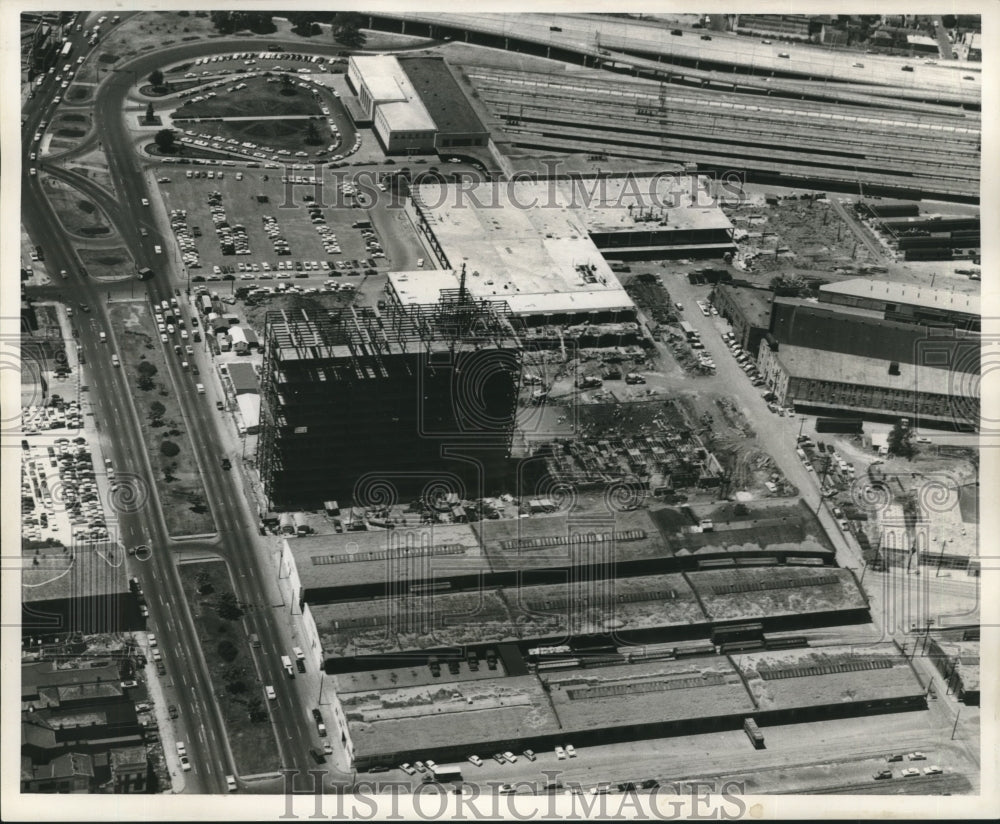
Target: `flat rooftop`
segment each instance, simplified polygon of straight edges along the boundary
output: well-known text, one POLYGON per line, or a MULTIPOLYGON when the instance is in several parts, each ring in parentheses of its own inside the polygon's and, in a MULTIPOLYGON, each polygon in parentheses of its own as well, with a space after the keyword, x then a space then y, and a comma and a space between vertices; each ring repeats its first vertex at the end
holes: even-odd
POLYGON ((400 653, 437 647, 516 642, 571 635, 585 635, 700 624, 707 620, 694 593, 681 573, 625 578, 581 581, 571 584, 506 587, 470 592, 442 592, 422 596, 345 602, 309 607, 318 631, 324 656, 329 658, 400 653))
POLYGON ((841 295, 923 308, 931 308, 980 316, 981 311, 980 295, 958 293, 951 290, 918 285, 862 278, 855 278, 833 283, 824 284, 819 287, 821 298, 825 294, 841 295))
POLYGON ((595 729, 735 715, 751 715, 755 708, 738 674, 723 655, 679 660, 581 669, 547 673, 540 677, 550 686, 547 692, 561 724, 567 731, 595 729))
POLYGON ((888 390, 926 393, 949 396, 955 393, 959 388, 965 391, 978 390, 978 381, 974 385, 968 380, 956 381, 952 370, 902 362, 898 362, 898 374, 889 374, 890 361, 850 354, 783 344, 775 356, 792 378, 817 379, 829 382, 882 388, 888 390))
POLYGON ((354 693, 340 692, 338 698, 350 731, 356 757, 397 752, 404 748, 442 749, 468 742, 471 753, 483 742, 506 740, 559 733, 560 724, 538 679, 532 675, 441 683, 382 690, 367 688, 354 693))
POLYGON ((309 536, 286 539, 285 544, 293 558, 304 590, 319 590, 330 587, 345 587, 362 583, 401 581, 426 578, 436 578, 489 571, 489 564, 470 525, 450 524, 388 530, 371 530, 329 535, 309 536))
POLYGON ((20 589, 22 602, 27 603, 89 597, 116 597, 129 593, 128 575, 116 545, 101 543, 74 545, 65 551, 61 546, 23 552, 20 572, 21 584, 20 589))
POLYGON ((581 521, 566 514, 540 515, 525 518, 486 520, 471 525, 489 558, 491 568, 497 572, 513 569, 527 569, 612 561, 618 563, 646 559, 670 557, 674 554, 661 537, 656 525, 647 511, 641 509, 627 512, 605 513, 605 523, 581 521))
POLYGON ((486 130, 444 60, 437 58, 415 57, 402 57, 399 62, 427 109, 439 132, 469 134, 482 133, 486 130))
POLYGON ((575 312, 606 308, 608 304, 632 308, 632 302, 589 235, 576 210, 556 199, 549 202, 549 182, 516 181, 512 182, 484 182, 468 187, 457 184, 426 183, 416 187, 413 192, 453 268, 466 264, 468 290, 479 297, 499 297, 511 303, 541 295, 560 294, 562 299, 552 298, 546 310, 575 312))
POLYGON ((701 570, 687 573, 687 577, 704 608, 706 621, 719 622, 738 620, 753 620, 811 613, 867 609, 868 602, 850 571, 831 567, 811 567, 783 566, 778 567, 701 570))
POLYGON ((772 651, 730 656, 710 656, 553 671, 510 677, 455 679, 444 667, 435 683, 382 686, 386 677, 406 675, 401 670, 338 676, 338 695, 358 758, 390 756, 401 751, 446 750, 468 746, 469 752, 520 739, 550 735, 570 735, 604 729, 629 728, 637 731, 646 725, 714 718, 739 718, 770 710, 790 710, 922 696, 923 688, 903 655, 892 643, 875 643, 869 646, 839 646, 772 651))
POLYGON ((731 286, 726 284, 719 284, 716 288, 717 292, 724 294, 739 308, 750 325, 758 328, 767 329, 769 325, 773 292, 766 290, 731 286))
POLYGON ((893 643, 874 643, 860 646, 848 645, 782 651, 778 650, 731 655, 733 662, 743 675, 761 710, 781 709, 850 702, 875 701, 922 694, 925 690, 905 657, 893 643))

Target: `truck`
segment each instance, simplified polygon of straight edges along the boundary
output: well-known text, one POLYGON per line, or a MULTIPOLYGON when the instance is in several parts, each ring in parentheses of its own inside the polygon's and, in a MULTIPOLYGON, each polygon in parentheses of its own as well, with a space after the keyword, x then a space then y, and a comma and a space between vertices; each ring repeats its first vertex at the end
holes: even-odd
POLYGON ((295 677, 295 670, 292 664, 290 657, 286 655, 282 655, 281 660, 283 668, 288 676, 288 677, 293 678, 295 677))
POLYGON ((681 321, 679 325, 686 338, 689 340, 695 340, 699 338, 699 334, 691 325, 691 324, 685 321, 681 321))
POLYGON ((444 782, 460 782, 463 780, 462 769, 462 765, 458 764, 435 764, 431 766, 431 773, 435 782, 443 783, 444 782))
POLYGON ((73 45, 72 42, 67 40, 63 45, 60 55, 62 59, 68 58, 72 50, 73 45))
POLYGON ((310 534, 312 530, 308 523, 304 512, 295 512, 293 515, 293 519, 296 535, 300 537, 310 534))

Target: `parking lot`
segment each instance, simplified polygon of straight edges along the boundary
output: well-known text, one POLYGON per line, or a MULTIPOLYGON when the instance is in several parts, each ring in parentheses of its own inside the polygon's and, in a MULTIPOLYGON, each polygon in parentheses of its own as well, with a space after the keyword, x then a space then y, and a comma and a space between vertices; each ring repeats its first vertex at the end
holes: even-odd
POLYGON ((172 229, 182 252, 181 264, 186 267, 194 282, 230 280, 257 281, 315 278, 314 287, 332 277, 358 276, 387 270, 382 245, 355 195, 361 194, 350 184, 342 184, 330 192, 332 176, 326 175, 327 186, 293 182, 315 180, 316 173, 302 168, 285 175, 259 170, 172 170, 161 179, 160 188, 172 229))
MULTIPOLYGON (((87 438, 79 435, 72 437, 57 437, 50 445, 36 444, 25 446, 28 442, 23 440, 21 503, 23 538, 41 542, 50 539, 66 545, 83 541, 104 542, 108 537, 106 518, 97 482, 98 470, 94 464, 87 438)), ((113 469, 107 467, 104 471, 112 478, 113 469)))

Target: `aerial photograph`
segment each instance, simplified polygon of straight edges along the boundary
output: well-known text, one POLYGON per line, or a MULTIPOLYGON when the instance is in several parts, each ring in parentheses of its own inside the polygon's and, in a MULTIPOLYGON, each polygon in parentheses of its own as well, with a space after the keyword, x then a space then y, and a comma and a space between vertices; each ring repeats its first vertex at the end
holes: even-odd
POLYGON ((6 785, 38 817, 57 794, 169 795, 142 815, 164 815, 185 797, 258 816, 352 817, 337 805, 410 805, 408 816, 435 821, 457 806, 499 819, 537 809, 554 817, 658 817, 700 801, 702 817, 759 817, 749 798, 796 795, 938 817, 995 791, 994 688, 980 710, 980 654, 998 649, 990 592, 989 477, 984 348, 992 339, 981 264, 997 226, 980 213, 984 115, 986 17, 886 2, 868 14, 671 12, 514 12, 401 7, 351 11, 119 4, 112 10, 63 10, 40 3, 10 13, 7 103, 20 92, 20 158, 8 154, 13 209, 5 226, 4 431, 6 525, 5 572, 6 785), (16 750, 12 703, 20 673, 20 748, 16 750))

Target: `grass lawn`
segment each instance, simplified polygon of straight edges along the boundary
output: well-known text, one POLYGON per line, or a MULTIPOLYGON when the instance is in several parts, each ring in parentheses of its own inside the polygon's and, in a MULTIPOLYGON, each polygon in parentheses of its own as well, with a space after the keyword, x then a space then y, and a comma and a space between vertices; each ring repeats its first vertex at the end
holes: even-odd
POLYGON ((174 118, 243 117, 259 116, 276 117, 291 115, 308 115, 321 117, 319 102, 308 90, 293 86, 294 94, 282 94, 283 83, 268 83, 264 77, 255 77, 244 80, 235 74, 231 79, 231 85, 246 82, 247 88, 233 92, 226 91, 228 85, 216 88, 217 97, 197 102, 186 102, 173 114, 174 118))
POLYGON ((220 599, 232 594, 231 579, 226 565, 221 561, 179 564, 179 573, 210 673, 239 775, 252 775, 275 771, 282 766, 276 750, 274 732, 268 720, 269 713, 263 691, 264 686, 257 677, 247 639, 247 632, 236 608, 232 618, 219 616, 220 599), (258 711, 257 720, 251 720, 250 711, 253 706, 258 711))
POLYGON ((140 425, 151 463, 168 531, 172 536, 212 533, 216 528, 204 496, 204 486, 167 369, 164 350, 159 340, 150 309, 145 302, 120 303, 109 306, 118 353, 129 381, 136 387, 134 397, 140 425), (150 363, 156 369, 151 388, 144 389, 139 387, 139 363, 150 363), (161 425, 155 425, 151 410, 153 402, 162 405, 161 425), (179 446, 179 453, 171 456, 164 453, 160 445, 169 441, 179 446))
MULTIPOLYGON (((328 125, 323 118, 310 119, 304 118, 295 119, 234 121, 225 122, 205 121, 193 124, 181 123, 177 126, 191 129, 201 134, 208 134, 227 139, 233 138, 240 142, 253 142, 261 146, 268 146, 276 150, 285 149, 291 152, 305 151, 311 154, 333 143, 335 139, 328 125), (309 143, 309 122, 315 123, 316 137, 309 143)), ((201 147, 185 148, 185 152, 196 151, 201 147)))

